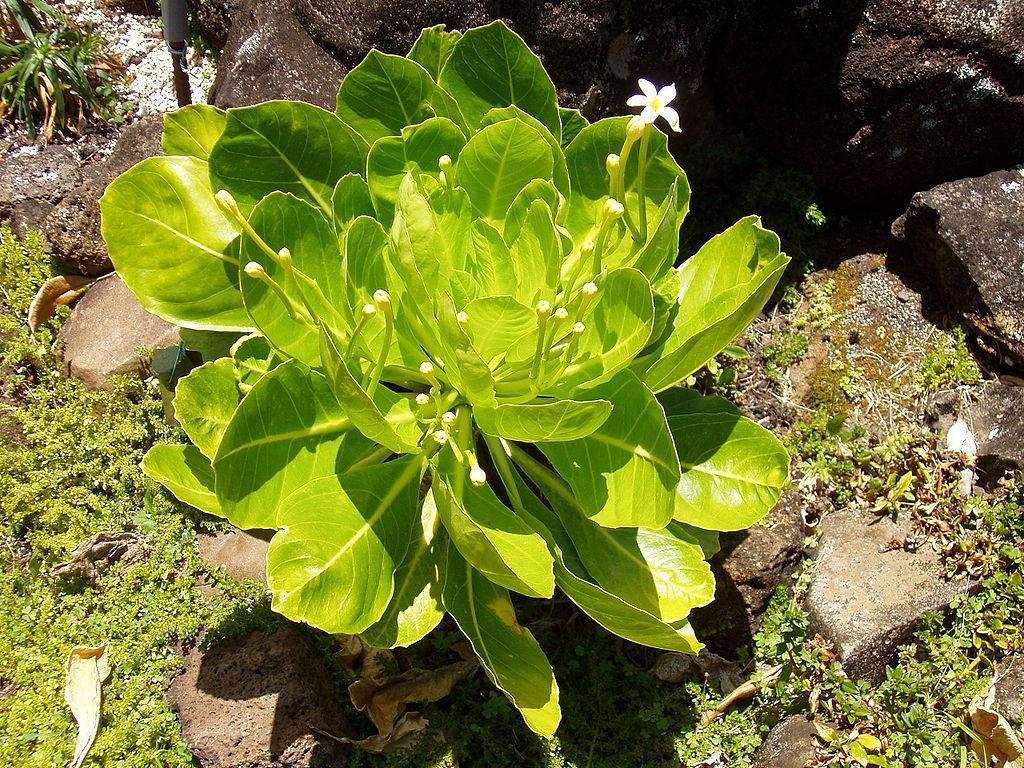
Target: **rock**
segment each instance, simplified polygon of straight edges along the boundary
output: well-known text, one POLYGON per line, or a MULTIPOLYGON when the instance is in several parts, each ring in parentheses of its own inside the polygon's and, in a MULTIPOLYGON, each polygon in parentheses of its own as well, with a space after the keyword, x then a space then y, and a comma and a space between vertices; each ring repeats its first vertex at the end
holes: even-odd
POLYGON ((1024 714, 1024 658, 1019 655, 1013 655, 997 665, 995 672, 995 695, 993 708, 1010 722, 1013 727, 1020 728, 1024 714))
POLYGON ((214 567, 223 567, 227 574, 236 580, 251 579, 266 583, 266 561, 270 538, 274 531, 261 531, 251 532, 235 529, 230 531, 218 531, 199 534, 198 547, 200 556, 214 567))
POLYGON ((818 633, 831 642, 848 676, 878 682, 883 678, 886 666, 900 644, 908 640, 919 617, 925 612, 945 607, 958 594, 970 589, 969 582, 944 580, 939 554, 926 547, 914 552, 901 548, 908 531, 887 518, 878 519, 848 511, 826 515, 821 524, 821 538, 812 581, 806 597, 810 634, 818 633))
POLYGON ((651 671, 653 675, 664 682, 679 683, 689 680, 699 680, 703 682, 708 679, 715 680, 719 690, 724 694, 728 694, 745 682, 741 668, 735 663, 707 650, 703 650, 697 655, 674 652, 667 652, 658 657, 651 671))
POLYGON ((223 50, 226 43, 233 19, 241 6, 241 0, 193 0, 190 6, 195 29, 206 41, 212 47, 217 50, 223 50))
POLYGON ((985 483, 991 483, 1007 471, 1024 468, 1024 422, 1021 417, 1024 412, 1024 387, 995 383, 990 383, 981 390, 979 398, 967 411, 967 420, 973 430, 977 443, 978 467, 985 483))
POLYGON ((80 379, 90 388, 103 389, 111 386, 109 377, 119 374, 146 374, 149 362, 140 355, 140 350, 154 350, 177 345, 180 339, 177 327, 148 313, 118 275, 114 274, 96 282, 79 301, 58 333, 58 342, 63 346, 63 360, 70 374, 80 379))
POLYGON ((203 768, 270 768, 274 766, 305 768, 314 765, 346 765, 347 748, 326 735, 348 737, 353 734, 338 704, 340 697, 323 654, 306 633, 287 625, 270 634, 258 629, 243 637, 217 641, 204 651, 192 647, 184 655, 184 670, 171 682, 166 696, 181 722, 183 739, 203 768))
POLYGON ((69 586, 76 587, 87 585, 94 585, 99 576, 100 571, 119 561, 136 562, 141 556, 141 537, 135 532, 100 532, 78 545, 71 553, 67 561, 53 567, 50 571, 50 577, 69 586))
POLYGON ((6 155, 0 163, 0 217, 7 217, 16 206, 28 202, 39 204, 54 204, 82 182, 78 156, 65 146, 51 145, 41 148, 33 145, 19 147, 6 155))
POLYGON ((760 625, 760 618, 777 586, 787 583, 803 558, 804 531, 800 511, 800 495, 793 490, 785 492, 779 503, 763 523, 743 531, 720 534, 721 550, 710 560, 716 580, 716 597, 713 604, 694 611, 691 618, 700 638, 722 653, 730 654, 747 644, 760 625))
POLYGON ((933 282, 948 303, 970 323, 999 362, 1019 369, 1024 368, 1024 173, 1017 171, 998 171, 979 178, 967 178, 944 184, 914 195, 909 208, 893 225, 893 233, 902 240, 921 273, 933 282))
POLYGON ((9 214, 11 228, 18 237, 22 239, 26 238, 30 230, 40 229, 43 225, 47 216, 54 207, 54 202, 32 198, 20 201, 14 205, 9 214))
POLYGON ((815 748, 817 732, 813 722, 800 715, 794 715, 786 718, 771 729, 754 758, 753 768, 803 768, 814 763, 816 752, 815 748))
POLYGON ((110 182, 117 176, 141 160, 161 153, 160 138, 162 127, 162 116, 154 115, 142 119, 125 130, 108 158, 86 170, 86 180, 62 199, 46 217, 43 228, 52 253, 67 269, 86 275, 104 274, 112 269, 100 229, 99 199, 110 182))
POLYGON ((721 107, 729 111, 733 121, 772 154, 813 174, 820 186, 867 208, 902 206, 913 193, 945 181, 1014 166, 1024 158, 1024 56, 1024 6, 1017 0, 969 0, 965 2, 937 2, 933 0, 865 0, 855 3, 778 3, 768 0, 743 3, 719 35, 711 75, 721 107))

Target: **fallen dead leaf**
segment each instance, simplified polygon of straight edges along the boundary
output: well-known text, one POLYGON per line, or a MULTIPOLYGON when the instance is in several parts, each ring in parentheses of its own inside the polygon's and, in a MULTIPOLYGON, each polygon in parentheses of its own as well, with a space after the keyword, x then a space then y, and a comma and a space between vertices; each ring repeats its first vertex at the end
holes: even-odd
POLYGON ((704 713, 698 723, 697 729, 712 722, 724 713, 734 703, 751 698, 760 690, 774 684, 779 679, 785 665, 778 665, 757 674, 748 681, 740 685, 723 698, 714 709, 704 713))
POLYGON ((351 740, 350 743, 368 752, 379 754, 385 754, 413 746, 430 722, 419 713, 411 712, 401 717, 390 734, 386 737, 380 734, 360 740, 351 740))
POLYGON ((53 316, 57 306, 68 305, 84 293, 96 279, 79 276, 70 275, 53 277, 44 282, 37 292, 30 305, 27 320, 30 329, 33 333, 53 316))
POLYGON ((95 740, 99 726, 102 700, 102 686, 109 676, 110 670, 109 661, 106 654, 107 644, 94 647, 77 646, 71 650, 66 665, 65 699, 78 725, 78 732, 74 756, 70 768, 80 768, 87 756, 95 740))
POLYGON ((969 706, 968 711, 972 728, 980 739, 971 743, 972 748, 983 765, 993 768, 1024 768, 1024 745, 1011 726, 1002 715, 992 709, 995 693, 994 687, 990 687, 986 693, 975 698, 969 706))

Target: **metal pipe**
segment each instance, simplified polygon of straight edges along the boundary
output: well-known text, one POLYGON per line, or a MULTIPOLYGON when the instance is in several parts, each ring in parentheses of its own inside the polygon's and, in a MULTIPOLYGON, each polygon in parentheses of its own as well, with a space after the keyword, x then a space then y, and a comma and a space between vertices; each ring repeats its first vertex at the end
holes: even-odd
POLYGON ((161 10, 165 41, 171 56, 174 88, 178 106, 182 107, 192 103, 192 98, 187 65, 187 45, 188 31, 187 4, 186 0, 161 0, 161 10))

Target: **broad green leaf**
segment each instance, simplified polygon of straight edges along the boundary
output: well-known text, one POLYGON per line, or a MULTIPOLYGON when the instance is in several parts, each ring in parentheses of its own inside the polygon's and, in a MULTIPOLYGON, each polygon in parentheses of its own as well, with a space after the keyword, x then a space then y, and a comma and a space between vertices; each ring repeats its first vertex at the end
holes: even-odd
POLYGON ((367 176, 370 192, 378 218, 386 227, 393 220, 394 209, 402 179, 410 172, 417 179, 422 174, 439 175, 438 160, 444 155, 448 155, 453 161, 457 159, 466 141, 462 132, 456 124, 447 118, 433 117, 419 124, 402 129, 400 136, 387 136, 376 141, 371 147, 367 160, 367 176))
POLYGON ((544 179, 535 179, 527 184, 519 193, 513 201, 508 210, 503 225, 503 236, 507 244, 511 245, 518 237, 528 213, 531 209, 534 202, 540 200, 546 203, 550 211, 556 212, 556 217, 564 199, 551 181, 544 179))
POLYGON ((231 358, 220 358, 196 368, 177 382, 173 403, 175 417, 187 435, 205 457, 211 460, 216 454, 222 436, 238 404, 239 393, 235 376, 234 364, 231 358))
POLYGON ((470 248, 464 266, 453 271, 452 280, 453 296, 458 304, 464 306, 475 299, 492 297, 511 296, 516 290, 516 275, 509 250, 501 236, 495 228, 483 220, 479 219, 473 223, 470 241, 470 248))
POLYGON ((347 328, 347 323, 337 310, 345 301, 344 288, 340 275, 342 260, 334 230, 321 212, 309 203, 290 194, 275 192, 260 200, 249 217, 249 224, 263 242, 275 253, 286 247, 291 252, 296 276, 292 276, 248 234, 242 236, 241 256, 244 262, 256 261, 286 294, 295 314, 308 317, 305 323, 293 319, 288 307, 275 290, 259 279, 243 274, 241 285, 245 305, 260 331, 278 349, 310 365, 319 365, 319 334, 316 321, 321 320, 336 330, 347 328), (303 281, 298 273, 304 274, 316 284, 303 281))
POLYGON ((442 596, 443 604, 470 642, 488 677, 517 707, 532 730, 545 737, 551 737, 557 728, 560 718, 558 686, 546 657, 530 631, 518 623, 512 603, 506 590, 492 583, 468 564, 459 554, 456 547, 449 545, 445 584, 442 596))
POLYGON ((448 260, 439 258, 448 251, 436 223, 434 213, 427 198, 421 193, 412 175, 407 173, 400 186, 391 233, 392 247, 390 251, 394 258, 395 283, 403 286, 403 291, 408 293, 421 313, 435 303, 437 292, 442 284, 447 281, 453 266, 448 260))
POLYGON ((198 353, 202 358, 204 362, 212 361, 229 355, 231 347, 241 338, 245 335, 239 332, 228 332, 201 330, 182 328, 180 332, 181 340, 187 350, 198 353))
POLYGON ((493 365, 503 357, 506 352, 514 343, 527 336, 532 337, 535 341, 538 322, 536 311, 521 304, 511 296, 503 295, 493 295, 488 297, 475 299, 467 303, 464 310, 469 317, 465 326, 474 348, 489 365, 493 365))
POLYGON ((252 334, 241 338, 231 347, 231 355, 234 363, 236 379, 240 390, 243 394, 248 392, 256 382, 272 369, 279 361, 273 349, 266 338, 259 334, 252 334))
POLYGON ((218 208, 209 187, 207 163, 192 157, 158 157, 146 159, 115 179, 107 188, 100 201, 102 231, 109 255, 122 279, 148 311, 172 323, 196 329, 225 330, 250 330, 253 324, 244 309, 238 286, 238 257, 229 247, 238 234, 218 208))
MULTIPOLYGON (((557 138, 553 136, 546 126, 534 117, 516 106, 491 109, 483 118, 480 127, 489 125, 513 119, 521 120, 537 130, 549 145, 552 155, 552 182, 562 195, 569 195, 569 184, 568 171, 562 148, 557 138)), ((556 210, 554 205, 551 210, 556 210)))
MULTIPOLYGON (((576 354, 550 390, 560 395, 569 396, 580 386, 604 381, 630 364, 634 358, 646 345, 653 327, 654 305, 650 284, 640 272, 632 269, 616 269, 595 281, 599 288, 597 300, 590 311, 583 319, 586 329, 580 337, 576 354)), ((571 317, 576 316, 571 304, 568 308, 571 317)))
POLYGON ((757 522, 773 507, 789 483, 789 457, 782 443, 769 431, 742 415, 736 407, 723 398, 702 396, 692 390, 672 388, 659 395, 680 458, 681 476, 676 499, 675 519, 704 529, 718 531, 740 530, 757 522))
POLYGON ((475 486, 466 481, 467 469, 450 456, 450 449, 446 449, 438 463, 439 477, 435 477, 433 491, 439 513, 452 542, 473 567, 495 583, 531 597, 551 597, 554 587, 551 556, 542 537, 499 500, 489 485, 475 486))
POLYGON ((428 492, 421 506, 420 517, 412 531, 410 545, 405 557, 395 574, 394 594, 384 613, 376 623, 361 633, 362 638, 373 647, 382 648, 407 647, 424 637, 439 624, 445 613, 441 600, 448 543, 448 538, 438 516, 432 492, 428 492))
POLYGON ((474 409, 474 416, 482 431, 489 434, 511 440, 533 443, 577 440, 593 433, 607 420, 612 410, 611 404, 606 400, 577 401, 573 400, 556 400, 547 403, 527 404, 499 404, 494 409, 480 408, 474 409))
POLYGON ((500 20, 487 25, 468 30, 456 43, 438 78, 440 85, 457 100, 469 126, 475 129, 488 111, 496 107, 517 106, 543 123, 557 139, 561 139, 561 125, 557 109, 555 88, 539 59, 522 40, 500 20))
POLYGON ((260 378, 241 402, 224 435, 214 461, 217 493, 227 518, 239 528, 275 528, 279 526, 278 508, 294 494, 295 504, 302 500, 310 483, 342 473, 367 454, 374 447, 355 427, 335 397, 326 377, 294 361, 287 361, 260 378))
POLYGON ((552 179, 553 162, 551 148, 537 129, 518 119, 512 119, 487 126, 472 136, 463 149, 456 166, 456 181, 466 190, 478 214, 491 221, 502 221, 515 197, 534 179, 552 179))
POLYGON ((423 29, 408 54, 408 58, 419 64, 436 80, 449 57, 455 45, 463 34, 456 30, 446 32, 444 23, 433 26, 423 29))
POLYGON ((193 104, 163 115, 162 148, 165 155, 191 156, 204 161, 208 161, 210 153, 222 134, 226 124, 226 112, 216 107, 205 104, 193 104))
POLYGON ((671 191, 662 204, 656 218, 652 221, 649 239, 635 254, 629 257, 629 265, 641 272, 653 283, 659 280, 670 270, 679 254, 679 223, 676 208, 676 202, 678 195, 678 182, 674 182, 671 191))
POLYGON ((611 415, 596 431, 582 439, 563 442, 542 442, 539 447, 562 477, 568 482, 584 514, 595 522, 608 527, 628 527, 663 528, 672 518, 676 489, 680 476, 678 460, 663 410, 651 392, 631 372, 623 371, 610 381, 587 392, 587 396, 611 401, 613 408, 611 415))
POLYGON ((771 295, 789 261, 789 257, 779 252, 779 236, 761 226, 760 218, 751 215, 713 238, 680 267, 679 308, 672 320, 671 331, 650 356, 636 365, 637 370, 646 368, 641 378, 655 391, 663 390, 698 370, 729 344, 756 318, 771 295))
POLYGON ((372 217, 375 213, 367 181, 355 173, 349 173, 339 179, 333 191, 331 201, 333 217, 332 223, 340 241, 352 223, 358 218, 363 216, 372 217))
POLYGON ((410 396, 403 396, 383 386, 377 386, 372 397, 360 384, 331 334, 325 330, 321 334, 321 357, 326 375, 339 402, 352 422, 368 439, 385 447, 396 453, 411 453, 417 451, 417 444, 422 432, 417 425, 415 410, 410 396))
POLYGON ((434 116, 430 100, 436 85, 428 72, 416 62, 404 57, 385 53, 372 49, 364 59, 343 78, 337 97, 336 114, 370 145, 382 137, 397 135, 407 126, 414 125, 434 116))
POLYGON ((441 359, 445 361, 445 372, 452 384, 474 407, 489 407, 495 403, 494 379, 486 362, 475 349, 469 336, 459 320, 454 301, 449 293, 443 293, 438 303, 436 319, 439 333, 438 338, 441 354, 441 359))
MULTIPOLYGON (((602 119, 583 128, 566 149, 565 153, 570 177, 571 193, 566 224, 578 245, 586 238, 594 238, 601 220, 601 207, 610 194, 606 161, 609 154, 622 152, 629 116, 602 119)), ((668 151, 666 135, 657 130, 652 130, 646 168, 644 198, 648 210, 649 230, 657 223, 659 208, 678 180, 676 207, 678 218, 677 225, 681 224, 688 209, 690 192, 685 174, 668 151)), ((640 204, 637 177, 639 165, 639 147, 635 144, 626 163, 624 181, 627 195, 624 203, 636 222, 640 204)), ((632 238, 624 237, 616 253, 622 264, 627 259, 631 249, 632 238)))
POLYGON ((395 570, 405 557, 418 513, 417 493, 424 460, 419 456, 411 456, 354 470, 340 476, 317 479, 299 495, 290 496, 281 506, 278 523, 284 528, 272 539, 267 557, 267 575, 274 610, 292 620, 305 622, 331 633, 360 633, 375 623, 383 614, 393 594, 395 570))
POLYGON ((364 173, 368 147, 365 141, 334 114, 305 102, 269 101, 257 105, 229 110, 225 130, 209 157, 209 178, 214 190, 226 189, 233 195, 243 212, 247 212, 264 197, 274 191, 290 192, 320 208, 327 217, 332 215, 332 196, 336 183, 347 173, 364 173))
POLYGON ((509 248, 517 279, 516 299, 529 306, 535 306, 540 298, 554 303, 562 262, 561 242, 555 229, 551 210, 545 202, 537 200, 531 204, 515 241, 509 248))
POLYGON ((214 473, 209 461, 195 446, 159 444, 152 447, 143 459, 142 468, 147 476, 164 486, 180 501, 204 512, 218 516, 224 516, 214 489, 214 473))
POLYGON ((579 133, 579 132, 590 124, 588 120, 582 116, 579 110, 559 107, 558 111, 561 127, 561 145, 564 150, 579 133))
MULTIPOLYGON (((557 518, 520 479, 516 478, 514 484, 528 518, 537 522, 537 528, 547 539, 555 560, 556 585, 579 607, 604 628, 630 641, 657 648, 687 653, 698 653, 703 646, 697 640, 688 624, 673 626, 641 608, 636 607, 591 581, 579 560, 571 538, 557 518)), ((546 483, 543 476, 537 476, 538 487, 558 504, 566 504, 574 508, 575 501, 565 488, 546 483)))

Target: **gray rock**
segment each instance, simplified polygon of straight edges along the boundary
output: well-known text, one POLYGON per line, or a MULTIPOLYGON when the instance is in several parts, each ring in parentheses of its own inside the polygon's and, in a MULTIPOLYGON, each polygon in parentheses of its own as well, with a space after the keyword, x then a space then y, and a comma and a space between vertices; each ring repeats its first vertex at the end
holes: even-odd
POLYGON ((197 32, 216 50, 223 50, 235 15, 241 6, 241 0, 195 0, 189 5, 197 32))
POLYGON ((183 739, 203 768, 307 768, 313 765, 346 765, 347 748, 324 733, 337 737, 352 736, 351 729, 338 705, 341 695, 335 688, 325 657, 308 635, 296 628, 285 626, 271 634, 258 630, 243 637, 213 642, 207 649, 191 648, 184 655, 184 670, 171 682, 166 696, 181 722, 183 739))
POLYGON ((848 510, 826 516, 821 523, 821 538, 812 581, 806 599, 810 632, 819 634, 831 642, 848 676, 879 682, 898 646, 908 640, 920 616, 925 612, 943 608, 957 595, 971 589, 967 581, 945 581, 938 554, 925 547, 914 553, 900 547, 908 532, 887 518, 877 519, 848 510))
POLYGON ((991 383, 982 389, 978 400, 968 408, 967 421, 975 435, 977 441, 978 463, 983 479, 987 483, 994 481, 1006 471, 1024 468, 1024 387, 1005 384, 991 383))
POLYGON ((800 715, 796 715, 785 718, 769 732, 754 759, 753 768, 801 768, 813 764, 816 754, 815 746, 817 733, 813 722, 800 715))
POLYGON ((50 145, 41 149, 35 146, 22 146, 8 153, 0 163, 0 216, 7 216, 15 206, 27 201, 54 204, 81 183, 80 163, 77 155, 68 148, 60 145, 50 145))
POLYGON ((99 200, 109 183, 120 174, 141 160, 161 153, 160 138, 162 127, 162 115, 152 115, 144 118, 125 130, 108 158, 86 170, 85 181, 67 194, 46 216, 43 227, 52 253, 67 269, 86 275, 104 274, 112 269, 101 234, 99 200))
POLYGON ((913 193, 945 181, 1014 166, 1024 160, 1024 57, 1024 5, 1017 0, 967 0, 958 3, 929 0, 864 0, 854 3, 779 3, 766 0, 741 3, 729 24, 718 36, 712 78, 720 104, 749 136, 772 154, 813 174, 820 185, 863 207, 902 206, 913 193))
POLYGON ((1024 712, 1024 657, 1015 655, 1006 659, 997 666, 995 673, 995 688, 994 709, 1006 718, 1014 728, 1021 728, 1024 712))
POLYGON ((110 388, 110 377, 119 374, 147 374, 149 361, 140 354, 140 350, 155 350, 176 345, 180 341, 177 327, 148 313, 118 275, 114 274, 95 283, 79 301, 58 333, 58 341, 63 348, 63 360, 70 374, 82 380, 87 386, 98 389, 110 388))
POLYGON ((1024 174, 1018 171, 998 171, 979 178, 960 179, 914 195, 909 208, 893 225, 893 233, 905 242, 908 252, 925 278, 934 283, 947 302, 971 324, 994 357, 1003 364, 1024 368, 1024 174))
POLYGON ((199 554, 210 564, 215 567, 223 567, 228 575, 237 580, 250 579, 266 583, 266 561, 270 538, 274 531, 265 531, 249 532, 236 529, 229 531, 219 531, 200 534, 198 538, 199 554))

